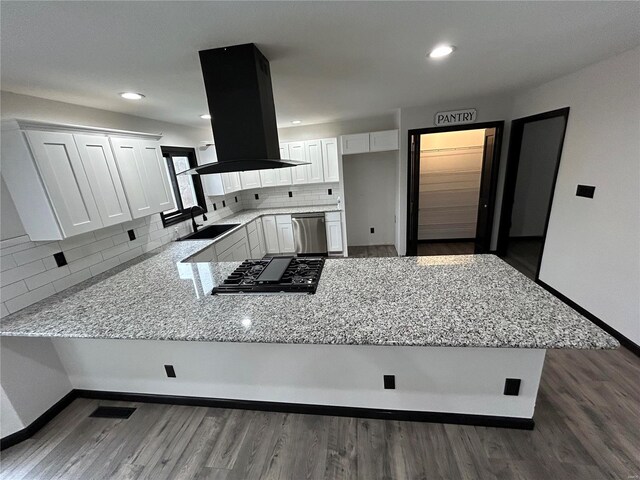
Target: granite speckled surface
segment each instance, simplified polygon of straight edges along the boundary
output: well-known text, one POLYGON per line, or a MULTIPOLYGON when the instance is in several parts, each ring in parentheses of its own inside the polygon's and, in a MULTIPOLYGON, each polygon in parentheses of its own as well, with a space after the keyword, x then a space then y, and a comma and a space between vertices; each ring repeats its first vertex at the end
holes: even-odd
POLYGON ((3 319, 0 325, 0 335, 15 336, 279 343, 544 348, 616 348, 619 342, 495 256, 484 255, 424 257, 327 259, 316 295, 214 296, 209 294, 213 285, 226 277, 239 263, 183 263, 179 262, 203 247, 202 241, 172 243, 160 253, 109 277, 85 282, 69 293, 63 292, 3 319))

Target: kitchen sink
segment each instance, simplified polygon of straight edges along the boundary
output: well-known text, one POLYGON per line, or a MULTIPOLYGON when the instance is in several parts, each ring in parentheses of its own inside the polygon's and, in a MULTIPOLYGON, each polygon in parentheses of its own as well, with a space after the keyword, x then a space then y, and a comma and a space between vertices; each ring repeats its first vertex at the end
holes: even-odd
POLYGON ((180 241, 189 240, 208 239, 213 239, 222 234, 240 225, 241 224, 215 224, 202 228, 197 231, 185 236, 177 240, 180 241))

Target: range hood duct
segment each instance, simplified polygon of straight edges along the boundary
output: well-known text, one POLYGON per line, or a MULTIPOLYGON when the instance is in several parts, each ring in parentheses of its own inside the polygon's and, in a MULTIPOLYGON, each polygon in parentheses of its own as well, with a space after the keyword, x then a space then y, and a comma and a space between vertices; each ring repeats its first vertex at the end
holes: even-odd
POLYGON ((254 43, 246 44, 200 51, 199 53, 215 142, 218 161, 200 166, 182 173, 199 174, 208 174, 289 167, 308 164, 306 162, 294 161, 280 158, 280 153, 269 63, 254 43))

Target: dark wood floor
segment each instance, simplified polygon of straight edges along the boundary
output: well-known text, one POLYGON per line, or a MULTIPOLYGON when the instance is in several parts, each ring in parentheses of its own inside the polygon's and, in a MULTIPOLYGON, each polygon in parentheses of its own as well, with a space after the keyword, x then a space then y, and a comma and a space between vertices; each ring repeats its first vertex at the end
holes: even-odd
POLYGON ((473 254, 475 249, 475 243, 470 241, 471 242, 440 242, 418 243, 418 256, 444 255, 464 255, 473 254))
POLYGON ((640 359, 625 349, 614 351, 548 351, 535 413, 536 429, 530 431, 451 425, 349 418, 77 399, 33 438, 2 452, 1 477, 5 479, 205 479, 353 479, 374 480, 381 479, 566 480, 637 479, 640 473, 640 359), (92 418, 87 417, 98 404, 133 406, 138 408, 128 420, 92 418))
POLYGON ((398 256, 395 246, 391 245, 376 245, 372 246, 348 246, 348 256, 361 258, 366 257, 389 257, 398 256))

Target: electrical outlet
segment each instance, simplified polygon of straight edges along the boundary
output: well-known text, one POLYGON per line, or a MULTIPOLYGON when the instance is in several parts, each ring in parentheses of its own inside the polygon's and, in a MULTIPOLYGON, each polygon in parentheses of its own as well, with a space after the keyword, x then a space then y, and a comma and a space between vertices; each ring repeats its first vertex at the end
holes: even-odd
POLYGON ((383 379, 384 389, 395 389, 395 375, 383 375, 383 379))
POLYGON ((374 227, 370 227, 370 233, 373 234, 375 233, 375 229, 374 227))
POLYGON ((132 241, 136 239, 136 237, 135 233, 133 229, 131 229, 127 231, 129 238, 130 241, 132 241))
POLYGON ((332 190, 330 187, 328 190, 328 195, 332 195, 332 190))
POLYGON ((54 258, 58 267, 61 267, 67 265, 67 261, 63 252, 60 252, 53 255, 54 258))
POLYGON ((173 365, 164 365, 167 377, 172 378, 176 378, 176 374, 173 365))
POLYGON ((518 396, 520 391, 521 379, 513 378, 506 378, 505 383, 503 394, 509 396, 518 396))
POLYGON ((255 194, 255 196, 254 194, 255 200, 259 200, 259 194, 255 194))
POLYGON ((290 191, 289 190, 288 195, 290 198, 293 197, 293 193, 290 191))

